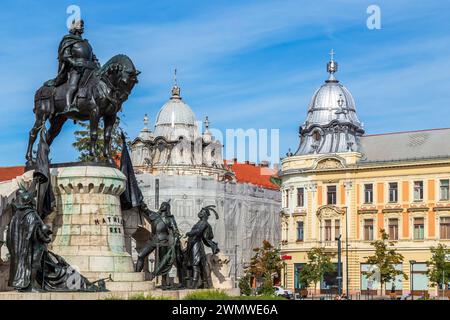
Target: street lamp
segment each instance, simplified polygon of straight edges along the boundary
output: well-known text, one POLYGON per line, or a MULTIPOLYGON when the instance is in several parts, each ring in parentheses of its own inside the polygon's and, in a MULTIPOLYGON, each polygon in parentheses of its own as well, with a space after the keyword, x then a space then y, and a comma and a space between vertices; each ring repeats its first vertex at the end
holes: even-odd
POLYGON ((338 241, 338 274, 337 278, 338 282, 338 293, 340 297, 342 294, 342 279, 341 260, 341 250, 342 252, 341 245, 341 235, 340 235, 334 239, 337 241, 338 241))
POLYGON ((413 278, 413 274, 414 270, 413 269, 415 263, 416 265, 416 261, 415 260, 411 260, 409 261, 410 265, 410 274, 411 280, 410 278, 411 295, 411 300, 414 300, 414 295, 413 278))
POLYGON ((346 255, 346 294, 348 300, 350 296, 349 293, 349 254, 348 250, 349 246, 348 235, 348 225, 349 221, 348 216, 348 206, 344 207, 345 211, 345 222, 346 220, 345 227, 345 233, 346 255))

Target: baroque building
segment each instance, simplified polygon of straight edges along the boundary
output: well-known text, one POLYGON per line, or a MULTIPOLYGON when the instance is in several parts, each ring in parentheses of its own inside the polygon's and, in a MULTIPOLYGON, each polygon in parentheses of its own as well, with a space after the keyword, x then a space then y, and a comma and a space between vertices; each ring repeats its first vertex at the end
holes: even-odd
MULTIPOLYGON (((374 253, 371 242, 380 238, 380 230, 385 229, 398 252, 404 256, 404 262, 396 266, 408 275, 409 281, 399 277, 385 286, 387 290, 395 289, 399 293, 409 293, 412 288, 415 294, 427 292, 436 293, 426 275, 427 267, 426 262, 431 256, 430 248, 440 243, 450 245, 450 203, 449 192, 450 170, 450 129, 437 129, 409 132, 400 132, 385 134, 365 135, 363 126, 358 119, 355 102, 349 90, 336 79, 337 63, 333 58, 327 65, 328 79, 314 94, 308 108, 306 120, 299 130, 300 142, 298 150, 282 159, 280 175, 282 180, 282 221, 281 226, 282 254, 290 256, 284 277, 286 287, 298 291, 300 287, 298 276, 301 269, 307 261, 307 252, 316 247, 321 247, 334 256, 332 261, 337 265, 337 237, 342 236, 342 262, 343 288, 353 294, 374 293, 381 288, 377 276, 369 278, 362 272, 371 270, 372 266, 366 264, 366 257, 374 253)), ((324 275, 319 287, 323 293, 337 290, 337 272, 324 275)))
POLYGON ((137 179, 144 196, 145 202, 152 208, 158 208, 161 202, 169 200, 179 228, 182 233, 186 233, 198 220, 197 214, 203 206, 215 205, 219 215, 218 221, 212 215, 209 220, 214 229, 214 234, 222 253, 228 258, 230 278, 242 276, 243 268, 253 255, 253 248, 260 246, 265 239, 277 245, 280 240, 279 228, 280 220, 279 211, 281 198, 278 186, 270 182, 270 176, 276 172, 269 168, 266 163, 259 165, 247 163, 239 163, 235 160, 225 163, 222 154, 223 145, 209 131, 209 119, 205 117, 203 133, 200 133, 201 122, 197 121, 195 114, 182 98, 180 88, 175 82, 170 99, 162 106, 157 115, 153 131, 148 127, 149 119, 146 114, 144 118, 144 127, 131 144, 131 156, 137 179), (252 172, 251 179, 247 179, 246 172, 252 172))

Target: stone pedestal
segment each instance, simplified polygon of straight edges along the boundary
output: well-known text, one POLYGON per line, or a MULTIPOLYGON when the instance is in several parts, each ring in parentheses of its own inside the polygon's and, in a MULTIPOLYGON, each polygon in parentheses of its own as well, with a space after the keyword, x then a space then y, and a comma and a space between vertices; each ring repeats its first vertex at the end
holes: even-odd
POLYGON ((117 168, 98 166, 69 166, 69 167, 52 168, 52 180, 57 203, 56 214, 53 220, 53 241, 49 249, 61 256, 70 264, 77 267, 82 274, 92 281, 112 275, 114 282, 107 282, 108 289, 116 291, 132 291, 137 285, 140 290, 147 289, 147 284, 130 283, 144 280, 144 273, 134 273, 134 267, 131 255, 126 250, 122 214, 120 206, 120 194, 124 191, 126 178, 117 168))

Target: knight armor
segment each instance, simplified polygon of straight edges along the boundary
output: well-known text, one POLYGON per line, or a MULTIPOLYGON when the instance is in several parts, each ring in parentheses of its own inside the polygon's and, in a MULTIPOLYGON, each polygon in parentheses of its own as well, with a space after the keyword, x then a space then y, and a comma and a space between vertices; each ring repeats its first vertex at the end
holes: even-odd
POLYGON ((74 97, 79 88, 82 79, 84 83, 93 70, 99 68, 100 66, 96 57, 93 52, 92 48, 87 39, 83 39, 82 36, 84 24, 81 20, 78 24, 74 24, 68 35, 64 36, 59 46, 58 53, 58 59, 59 63, 58 74, 52 85, 57 86, 67 83, 66 102, 66 106, 63 113, 78 111, 74 103, 74 97))

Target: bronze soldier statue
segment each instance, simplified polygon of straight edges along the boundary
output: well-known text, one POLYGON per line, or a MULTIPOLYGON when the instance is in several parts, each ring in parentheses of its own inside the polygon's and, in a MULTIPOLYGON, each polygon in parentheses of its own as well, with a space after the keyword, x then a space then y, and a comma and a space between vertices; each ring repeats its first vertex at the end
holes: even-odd
POLYGON ((217 220, 218 218, 218 214, 214 209, 214 205, 203 207, 198 214, 199 220, 186 235, 188 237, 187 248, 187 266, 191 274, 189 281, 189 287, 195 289, 202 287, 203 288, 212 288, 211 271, 208 267, 204 245, 205 245, 211 248, 213 254, 217 254, 219 250, 217 243, 213 241, 214 235, 213 236, 212 226, 207 222, 212 210, 215 214, 217 220), (202 284, 198 283, 201 277, 202 284))
POLYGON ((54 82, 54 86, 58 86, 67 82, 68 84, 65 100, 66 104, 65 109, 59 114, 66 114, 79 111, 74 102, 74 98, 80 84, 80 80, 86 82, 93 70, 100 68, 98 60, 94 54, 92 48, 87 39, 83 39, 82 35, 84 32, 84 20, 74 20, 68 34, 63 37, 58 49, 58 62, 59 60, 58 74, 54 82))
POLYGON ((152 237, 149 243, 139 252, 136 267, 136 272, 142 271, 146 257, 154 251, 156 250, 155 268, 151 274, 151 279, 162 274, 162 287, 169 287, 168 273, 174 263, 176 256, 175 247, 176 241, 181 237, 174 217, 171 213, 169 202, 163 202, 157 213, 147 208, 146 203, 142 203, 140 209, 143 212, 145 217, 150 221, 152 230, 152 237))

